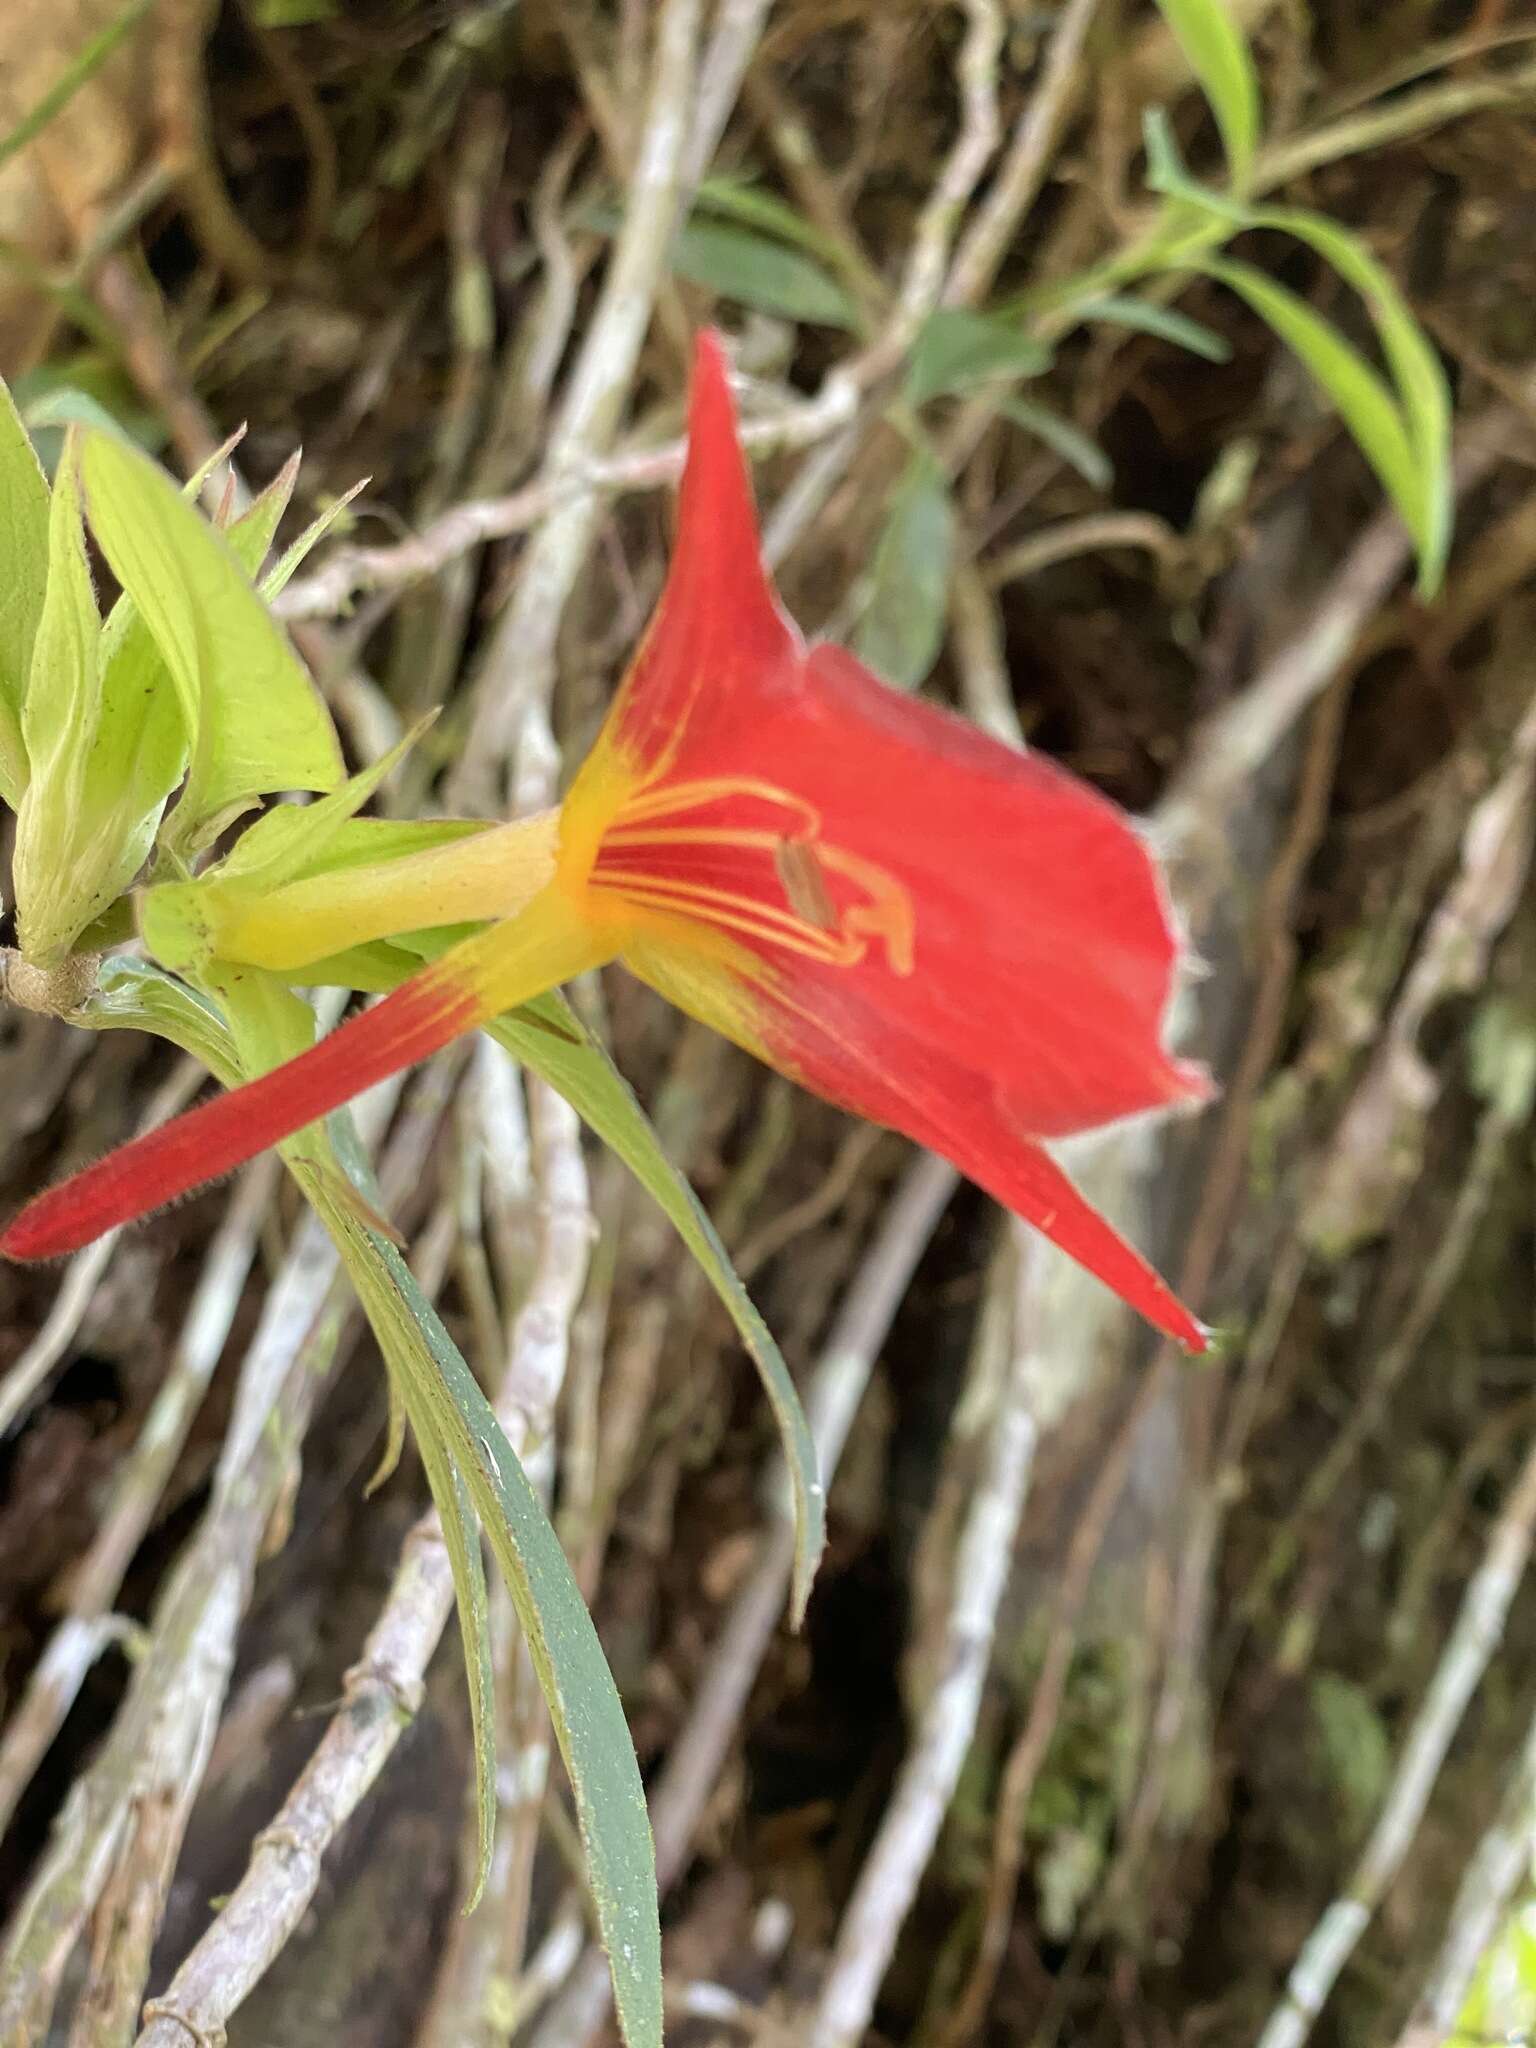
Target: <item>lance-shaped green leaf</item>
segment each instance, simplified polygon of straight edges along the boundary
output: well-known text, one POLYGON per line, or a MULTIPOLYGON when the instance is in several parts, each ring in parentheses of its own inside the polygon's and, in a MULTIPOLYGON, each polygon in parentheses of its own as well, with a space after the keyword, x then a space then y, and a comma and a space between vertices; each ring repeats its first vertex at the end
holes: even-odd
POLYGON ((1049 408, 1032 400, 1006 398, 999 403, 999 413, 1041 442, 1092 486, 1104 490, 1113 482, 1113 464, 1098 444, 1073 422, 1049 408))
MULTIPOLYGON (((480 1520, 511 1595, 571 1784, 584 1851, 587 1883, 613 1981, 616 2008, 628 2048, 661 2048, 662 1975, 654 1851, 643 1785, 619 1695, 565 1554, 488 1401, 397 1249, 340 1196, 350 1186, 370 1205, 378 1196, 345 1112, 330 1119, 321 1145, 314 1131, 286 1141, 282 1155, 329 1229, 361 1300, 423 1454, 453 1565, 475 1719, 481 1846, 477 1893, 489 1860, 494 1803, 489 1651, 484 1596, 469 1510, 480 1520)), ((239 971, 214 979, 247 1072, 262 1071, 298 1050, 312 1033, 304 1007, 265 973, 239 971)))
POLYGON ((1187 59, 1213 112, 1220 132, 1233 186, 1240 189, 1247 181, 1260 133, 1261 109, 1258 80, 1246 36, 1224 0, 1156 0, 1159 7, 1187 59))
POLYGON ((955 520, 944 473, 932 456, 920 450, 912 459, 894 495, 873 559, 870 600, 855 637, 855 652, 876 672, 900 687, 915 688, 926 677, 942 645, 948 610, 948 590, 955 520))
POLYGON ((906 398, 914 406, 994 380, 1017 380, 1037 376, 1049 368, 1053 357, 1050 348, 1027 334, 1020 320, 993 314, 978 314, 963 309, 941 308, 929 316, 918 333, 907 369, 906 398))
POLYGON ((21 728, 21 717, 34 639, 47 590, 49 550, 49 491, 35 452, 5 384, 0 378, 0 798, 15 809, 27 780, 28 769, 21 728))
POLYGON ((1331 400, 1420 547, 1421 584, 1426 577, 1438 578, 1444 538, 1427 518, 1428 498, 1425 480, 1400 409, 1388 384, 1358 350, 1296 293, 1253 266, 1230 258, 1209 258, 1201 266, 1244 299, 1294 353, 1331 400))
POLYGON ((615 1152, 663 1209, 729 1313, 757 1369, 778 1427, 791 1480, 796 1530, 793 1612, 797 1624, 804 1610, 825 1539, 824 1495, 813 1441, 793 1380, 778 1348, 731 1263, 730 1257, 689 1183, 667 1155, 648 1117, 603 1048, 590 1036, 563 997, 553 993, 497 1020, 490 1034, 566 1099, 598 1137, 615 1152))
POLYGON ((1115 325, 1158 337, 1210 361, 1224 364, 1232 356, 1229 343, 1212 329, 1180 312, 1140 298, 1112 294, 1084 301, 1075 311, 1079 321, 1115 325))
POLYGON ((313 549, 342 519, 353 501, 366 486, 369 479, 363 477, 318 514, 285 551, 260 582, 262 597, 269 603, 279 596, 313 549))
POLYGON ((248 580, 257 583, 279 526, 291 500, 300 469, 301 455, 296 451, 272 480, 224 530, 227 543, 248 580))
POLYGON ((229 815, 259 795, 284 788, 330 790, 342 779, 342 763, 334 728, 312 681, 242 571, 227 541, 209 526, 156 465, 112 435, 89 433, 80 461, 91 527, 109 563, 155 643, 178 692, 191 741, 188 781, 165 837, 181 853, 197 849, 229 815))
POLYGON ((41 966, 58 964, 83 930, 125 891, 149 851, 165 800, 179 778, 185 757, 180 709, 171 695, 140 687, 140 678, 108 655, 85 552, 79 495, 78 441, 72 433, 65 446, 53 494, 50 524, 48 590, 34 642, 21 726, 32 774, 18 812, 15 878, 22 950, 41 966))
MULTIPOLYGON (((395 1287, 395 1347, 402 1356, 424 1352, 437 1371, 418 1382, 426 1404, 435 1409, 445 1447, 458 1464, 512 1595, 571 1781, 586 1857, 586 1873, 610 1967, 621 2025, 633 2048, 661 2040, 661 1963, 654 1854, 643 1788, 623 1710, 594 1628, 553 1530, 485 1398, 394 1247, 375 1239, 377 1254, 395 1287)), ((373 1304, 383 1323, 385 1305, 376 1295, 373 1304)))
POLYGON ((1443 368, 1392 277, 1354 234, 1305 209, 1249 206, 1230 195, 1211 193, 1186 172, 1165 121, 1153 114, 1146 121, 1150 185, 1173 200, 1170 212, 1193 227, 1184 245, 1168 259, 1173 266, 1204 270, 1243 297, 1299 358, 1334 405, 1391 497, 1416 543, 1420 594, 1431 596, 1442 579, 1452 526, 1451 405, 1443 368), (1196 246, 1202 235, 1226 242, 1240 230, 1269 227, 1311 246, 1362 297, 1380 342, 1391 382, 1303 299, 1255 267, 1196 246))
POLYGON ((727 298, 794 321, 846 329, 857 326, 857 310, 849 294, 811 255, 726 221, 692 218, 679 231, 672 246, 671 263, 676 273, 727 298))
POLYGON ((1450 544, 1453 516, 1451 468, 1452 406, 1443 366, 1391 275, 1357 237, 1314 211, 1266 206, 1254 211, 1254 224, 1287 233, 1309 245, 1362 297, 1375 328, 1396 389, 1405 432, 1411 448, 1416 482, 1403 514, 1420 547, 1420 591, 1429 595, 1439 586, 1450 544))
POLYGON ((386 1355, 400 1379, 407 1410, 421 1414, 465 1484, 513 1599, 571 1784, 583 1846, 586 1879, 609 1964, 620 2025, 630 2048, 660 2048, 662 2037, 661 1953, 654 1853, 644 1790, 619 1697, 591 1619, 554 1531, 481 1390, 394 1245, 353 1223, 351 1233, 372 1251, 365 1263, 341 1240, 344 1258, 386 1355))

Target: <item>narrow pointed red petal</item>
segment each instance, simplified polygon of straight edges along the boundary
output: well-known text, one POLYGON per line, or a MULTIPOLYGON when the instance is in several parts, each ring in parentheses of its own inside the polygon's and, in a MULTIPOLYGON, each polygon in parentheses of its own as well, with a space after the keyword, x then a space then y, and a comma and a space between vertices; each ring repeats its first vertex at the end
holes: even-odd
POLYGON ((227 1173, 405 1067, 442 1048, 478 1021, 479 1004, 473 990, 435 966, 409 981, 374 1008, 350 1020, 318 1044, 278 1068, 126 1144, 27 1204, 0 1235, 0 1254, 17 1261, 45 1259, 76 1251, 111 1229, 145 1214, 227 1173))
POLYGON ((119 1149, 24 1207, 0 1236, 0 1254, 18 1260, 49 1258, 78 1249, 95 1238, 229 1171, 324 1116, 389 1076, 433 1054, 466 1032, 612 956, 562 893, 551 887, 516 917, 462 940, 376 1005, 291 1061, 119 1149))
POLYGON ((1039 1145, 1022 1140, 988 1159, 984 1171, 975 1162, 955 1161, 986 1189, 1106 1285, 1150 1323, 1194 1353, 1205 1352, 1209 1336, 1156 1271, 1078 1191, 1061 1167, 1039 1145))
POLYGON ((775 655, 783 648, 787 628, 762 560, 759 529, 749 469, 739 434, 724 348, 718 333, 706 330, 697 337, 689 400, 688 455, 679 495, 677 527, 667 587, 677 609, 713 616, 738 644, 775 655))
POLYGON ((657 608, 613 707, 607 735, 631 761, 643 765, 671 755, 685 739, 696 714, 709 719, 737 697, 749 703, 759 692, 789 678, 802 643, 781 609, 763 563, 749 470, 738 435, 724 351, 718 336, 707 331, 698 337, 690 394, 687 460, 680 490, 675 540, 668 575, 657 608))

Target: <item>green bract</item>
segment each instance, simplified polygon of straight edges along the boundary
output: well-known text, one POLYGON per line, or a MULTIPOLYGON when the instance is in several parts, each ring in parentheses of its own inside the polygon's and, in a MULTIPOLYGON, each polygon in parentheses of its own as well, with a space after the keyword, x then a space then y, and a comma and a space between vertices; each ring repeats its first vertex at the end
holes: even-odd
POLYGON ((5 384, 0 380, 0 599, 0 796, 14 808, 27 781, 27 764, 21 732, 21 714, 33 644, 48 579, 49 505, 47 484, 5 384))
POLYGON ((171 849, 184 856, 196 851, 261 794, 284 789, 330 790, 343 778, 335 730, 307 672, 257 594, 230 544, 212 529, 159 469, 137 450, 105 433, 87 433, 80 458, 91 528, 115 575, 150 633, 179 699, 188 740, 187 781, 165 836, 171 849))

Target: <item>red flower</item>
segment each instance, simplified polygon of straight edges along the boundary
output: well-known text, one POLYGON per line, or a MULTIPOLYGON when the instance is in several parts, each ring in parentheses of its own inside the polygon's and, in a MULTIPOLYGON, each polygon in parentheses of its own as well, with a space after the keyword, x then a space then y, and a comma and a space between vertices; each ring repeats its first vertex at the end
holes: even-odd
POLYGON ((1166 1054, 1160 1035, 1178 952, 1155 865, 1135 830, 1110 802, 1047 762, 1005 747, 941 710, 890 690, 840 647, 804 644, 767 580, 719 342, 699 341, 676 548, 662 600, 603 730, 550 831, 549 871, 522 910, 457 948, 300 1059, 129 1147, 29 1206, 0 1240, 10 1256, 41 1256, 70 1246, 265 1147, 381 1077, 561 978, 615 957, 675 1002, 820 1095, 934 1148, 1096 1274, 1163 1331, 1203 1349, 1203 1331, 1150 1268, 1079 1195, 1039 1142, 1207 1095, 1203 1072, 1166 1054))

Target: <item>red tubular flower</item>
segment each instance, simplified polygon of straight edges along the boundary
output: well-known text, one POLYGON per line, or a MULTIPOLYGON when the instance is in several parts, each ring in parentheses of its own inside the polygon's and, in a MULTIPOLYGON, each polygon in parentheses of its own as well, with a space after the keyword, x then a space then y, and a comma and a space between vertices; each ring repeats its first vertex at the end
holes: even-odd
MULTIPOLYGON (((840 647, 804 644, 768 583, 719 343, 699 341, 675 554, 658 609, 603 730, 560 811, 547 880, 515 916, 470 940, 300 1059, 172 1126, 225 1115, 199 1132, 204 1178, 263 1148, 376 1078, 582 967, 615 957, 677 1004, 820 1095, 935 1149, 1092 1271, 1160 1329, 1199 1350, 1204 1332, 1146 1263, 1080 1196, 1040 1142, 1208 1095, 1202 1070, 1169 1057, 1160 1040, 1178 952, 1156 868, 1141 838, 1114 805, 1045 760, 1009 749, 941 710, 890 690, 840 647)), ((0 1243, 14 1257, 61 1249, 60 1224, 90 1211, 82 1241, 108 1225, 85 1183, 120 1161, 116 1184, 142 1176, 156 1133, 24 1210, 0 1243)))

